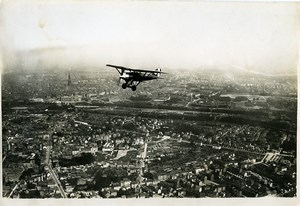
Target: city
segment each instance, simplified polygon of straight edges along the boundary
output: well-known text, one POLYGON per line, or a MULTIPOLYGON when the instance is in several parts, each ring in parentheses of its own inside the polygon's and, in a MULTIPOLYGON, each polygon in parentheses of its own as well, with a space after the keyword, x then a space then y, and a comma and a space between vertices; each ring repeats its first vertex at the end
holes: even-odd
POLYGON ((214 69, 203 69, 195 71, 168 69, 164 79, 141 84, 135 92, 124 90, 120 87, 115 71, 104 69, 97 71, 69 70, 41 70, 2 73, 2 145, 3 197, 12 198, 163 198, 176 197, 180 198, 195 197, 262 197, 266 196, 281 197, 296 197, 296 189, 297 75, 265 75, 236 71, 232 72, 214 69))

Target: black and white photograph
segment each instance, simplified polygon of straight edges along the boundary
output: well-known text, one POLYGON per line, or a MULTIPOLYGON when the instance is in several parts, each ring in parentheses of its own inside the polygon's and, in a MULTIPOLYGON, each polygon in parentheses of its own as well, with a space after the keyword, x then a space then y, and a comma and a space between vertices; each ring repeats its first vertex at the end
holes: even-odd
POLYGON ((200 1, 150 1, 40 0, 3 0, 0 7, 1 125, 2 129, 1 164, 1 191, 3 200, 46 199, 64 200, 84 199, 143 200, 171 199, 175 203, 177 198, 196 201, 210 199, 222 201, 233 199, 269 200, 292 199, 295 206, 297 197, 297 95, 300 34, 300 2, 200 1))

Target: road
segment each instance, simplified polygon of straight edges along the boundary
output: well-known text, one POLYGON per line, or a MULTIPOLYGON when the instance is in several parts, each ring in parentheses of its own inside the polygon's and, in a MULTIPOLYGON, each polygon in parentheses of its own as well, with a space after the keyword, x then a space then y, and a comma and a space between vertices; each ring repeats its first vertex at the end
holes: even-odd
MULTIPOLYGON (((243 149, 235 147, 222 146, 218 145, 209 144, 199 143, 195 143, 195 145, 206 146, 218 148, 223 149, 233 150, 236 151, 249 153, 259 155, 264 155, 267 153, 265 152, 257 152, 243 149)), ((190 143, 190 141, 186 140, 182 140, 179 142, 190 143)), ((171 138, 173 139, 171 140, 177 140, 175 139, 171 138)))
POLYGON ((64 190, 63 189, 63 188, 60 181, 57 176, 52 167, 49 163, 47 166, 48 166, 50 173, 58 188, 59 189, 61 194, 63 198, 67 198, 67 196, 64 190))
POLYGON ((198 99, 195 99, 191 101, 186 104, 186 107, 190 107, 188 106, 192 103, 194 103, 201 100, 201 98, 196 98, 198 99))
POLYGON ((12 190, 8 196, 9 199, 11 196, 21 183, 23 180, 22 180, 18 182, 12 190))
POLYGON ((249 153, 259 155, 264 155, 267 153, 265 152, 257 152, 249 150, 242 149, 237 147, 222 146, 207 144, 203 144, 204 146, 219 147, 223 149, 233 150, 236 151, 249 153))
POLYGON ((55 132, 53 132, 49 135, 48 142, 46 155, 46 159, 45 162, 47 166, 49 169, 51 175, 57 186, 60 191, 61 194, 63 198, 67 198, 67 196, 64 190, 63 189, 63 188, 59 179, 58 178, 51 165, 50 159, 50 155, 52 147, 52 143, 53 133, 55 132))
POLYGON ((48 145, 47 147, 46 158, 45 163, 48 165, 50 161, 50 158, 51 146, 48 145))
POLYGON ((2 164, 5 160, 6 158, 6 155, 5 155, 2 160, 2 164))

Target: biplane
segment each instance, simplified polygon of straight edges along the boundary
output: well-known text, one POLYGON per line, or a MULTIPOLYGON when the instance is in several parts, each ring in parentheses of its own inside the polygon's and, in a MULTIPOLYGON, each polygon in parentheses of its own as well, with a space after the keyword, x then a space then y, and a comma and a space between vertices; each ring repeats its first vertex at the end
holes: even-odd
POLYGON ((126 81, 122 84, 122 88, 124 89, 128 88, 127 87, 132 89, 132 91, 135 91, 137 87, 141 82, 146 81, 157 79, 161 79, 159 75, 165 73, 163 72, 162 72, 160 68, 158 68, 155 70, 145 70, 128 68, 126 67, 113 65, 107 64, 106 66, 115 68, 119 73, 120 75, 119 80, 122 80, 126 81))

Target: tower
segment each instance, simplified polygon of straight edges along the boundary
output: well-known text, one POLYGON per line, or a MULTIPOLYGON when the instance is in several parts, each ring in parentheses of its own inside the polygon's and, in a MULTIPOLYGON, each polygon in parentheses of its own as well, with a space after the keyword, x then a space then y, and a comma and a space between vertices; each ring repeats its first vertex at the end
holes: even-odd
POLYGON ((72 85, 71 84, 71 81, 70 72, 68 74, 68 86, 72 85))

